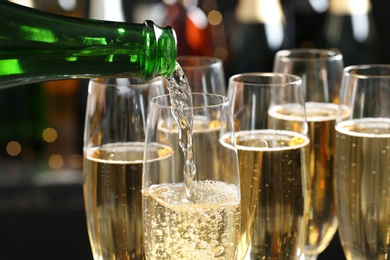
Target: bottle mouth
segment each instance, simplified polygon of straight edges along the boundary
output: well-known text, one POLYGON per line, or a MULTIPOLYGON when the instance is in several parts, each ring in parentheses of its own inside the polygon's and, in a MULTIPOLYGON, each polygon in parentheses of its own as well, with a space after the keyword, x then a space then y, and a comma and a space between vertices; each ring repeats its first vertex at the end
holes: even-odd
POLYGON ((145 20, 144 23, 147 27, 152 28, 155 34, 157 42, 160 40, 163 35, 168 34, 172 36, 172 39, 174 39, 174 45, 176 48, 177 44, 177 38, 175 30, 170 26, 163 27, 156 25, 153 21, 149 20, 145 20))
POLYGON ((171 26, 161 27, 157 25, 152 21, 146 19, 145 25, 153 30, 156 42, 156 56, 151 58, 155 59, 155 65, 154 72, 158 74, 154 75, 146 75, 147 78, 158 76, 162 76, 166 77, 171 75, 174 70, 176 65, 177 51, 177 39, 176 34, 174 30, 171 26))

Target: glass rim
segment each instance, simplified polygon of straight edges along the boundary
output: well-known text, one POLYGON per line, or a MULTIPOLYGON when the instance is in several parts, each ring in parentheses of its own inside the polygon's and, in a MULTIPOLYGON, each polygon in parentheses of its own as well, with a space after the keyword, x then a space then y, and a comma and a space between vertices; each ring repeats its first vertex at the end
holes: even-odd
POLYGON ((298 85, 302 85, 303 82, 301 77, 293 74, 289 74, 276 72, 248 72, 246 73, 242 73, 236 74, 230 77, 229 80, 229 84, 232 83, 239 83, 252 86, 279 86, 298 85), (247 77, 254 77, 259 78, 270 79, 276 77, 286 77, 284 78, 292 80, 288 82, 271 83, 259 82, 258 83, 254 82, 245 82, 245 80, 239 80, 240 78, 244 78, 247 77))
MULTIPOLYGON (((219 94, 207 93, 194 92, 192 93, 191 94, 193 100, 194 96, 212 97, 219 98, 220 102, 216 103, 215 101, 211 104, 199 105, 188 107, 185 109, 196 109, 213 108, 229 106, 230 103, 228 98, 225 96, 219 94)), ((166 104, 161 103, 161 100, 168 100, 169 102, 170 103, 170 94, 163 94, 165 95, 160 95, 152 98, 150 102, 150 105, 164 109, 172 109, 176 107, 172 105, 171 104, 166 104)))
POLYGON ((222 66, 222 60, 218 58, 214 57, 206 56, 198 56, 184 55, 180 55, 182 56, 177 56, 176 60, 183 69, 190 70, 194 70, 202 68, 209 68, 222 66), (182 64, 181 65, 180 60, 185 61, 183 60, 193 61, 191 60, 197 61, 201 61, 201 64, 197 65, 188 65, 182 64))
POLYGON ((390 64, 360 64, 358 65, 353 65, 345 67, 343 71, 343 75, 347 77, 353 77, 361 79, 378 78, 390 78, 390 64))
POLYGON ((335 61, 343 59, 342 53, 337 49, 333 48, 329 49, 313 48, 297 48, 295 49, 287 49, 278 51, 275 56, 275 59, 288 60, 307 62, 328 61, 335 61))

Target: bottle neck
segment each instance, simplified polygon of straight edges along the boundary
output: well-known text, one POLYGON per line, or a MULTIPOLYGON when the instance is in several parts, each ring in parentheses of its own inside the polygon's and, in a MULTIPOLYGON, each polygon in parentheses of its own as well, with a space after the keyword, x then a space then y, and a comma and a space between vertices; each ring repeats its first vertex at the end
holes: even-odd
POLYGON ((175 68, 177 51, 175 34, 171 27, 162 28, 149 21, 141 24, 91 20, 58 15, 20 6, 6 2, 0 1, 0 26, 1 30, 0 45, 0 88, 28 83, 74 78, 113 77, 139 77, 145 79, 149 79, 156 76, 169 76, 175 68))
POLYGON ((156 45, 152 49, 146 50, 147 57, 151 59, 148 64, 154 64, 155 68, 149 68, 148 71, 155 72, 144 77, 146 78, 151 78, 157 76, 170 76, 173 72, 175 68, 176 64, 177 50, 177 40, 175 31, 169 26, 164 28, 157 26, 154 22, 150 21, 145 21, 144 23, 151 31, 151 36, 155 37, 156 45), (154 60, 154 62, 151 61, 154 60), (158 74, 155 73, 158 72, 158 74))

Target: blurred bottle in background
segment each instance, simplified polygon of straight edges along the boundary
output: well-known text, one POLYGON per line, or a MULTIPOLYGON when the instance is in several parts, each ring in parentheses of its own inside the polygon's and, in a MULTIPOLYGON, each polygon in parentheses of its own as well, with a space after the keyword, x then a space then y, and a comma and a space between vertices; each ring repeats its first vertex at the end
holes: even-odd
POLYGON ((346 66, 351 65, 358 64, 377 63, 379 58, 379 45, 377 31, 372 12, 372 6, 370 0, 356 0, 352 1, 346 0, 329 0, 329 7, 322 32, 323 36, 323 47, 328 48, 337 48, 342 52, 346 66))
POLYGON ((156 24, 162 26, 166 16, 166 6, 162 0, 138 0, 132 1, 122 0, 123 13, 125 13, 126 21, 137 23, 141 23, 147 20, 152 20, 156 24))
POLYGON ((223 16, 219 9, 218 4, 216 0, 205 0, 201 1, 195 0, 162 0, 166 7, 166 15, 162 25, 170 25, 175 29, 178 41, 178 55, 190 55, 216 57, 223 61, 226 60, 228 51, 225 28, 223 21, 223 16))
POLYGON ((294 23, 295 27, 295 48, 319 48, 324 45, 322 42, 322 30, 324 27, 325 20, 327 13, 329 5, 328 0, 282 0, 282 5, 290 10, 288 13, 294 13, 294 21, 287 21, 294 23))
POLYGON ((239 0, 235 9, 234 18, 234 24, 228 29, 232 31, 229 43, 229 53, 228 66, 226 70, 228 74, 232 75, 237 73, 259 71, 272 71, 273 60, 276 52, 282 49, 293 48, 294 40, 289 36, 285 13, 279 0, 239 0))
POLYGON ((121 0, 89 0, 89 11, 88 18, 102 20, 112 21, 125 22, 126 20, 121 0))
POLYGON ((170 25, 175 29, 178 41, 178 55, 190 55, 213 56, 213 42, 210 27, 205 13, 197 6, 198 2, 195 0, 188 1, 180 0, 175 0, 171 1, 163 1, 166 5, 166 11, 167 11, 163 26, 170 25))

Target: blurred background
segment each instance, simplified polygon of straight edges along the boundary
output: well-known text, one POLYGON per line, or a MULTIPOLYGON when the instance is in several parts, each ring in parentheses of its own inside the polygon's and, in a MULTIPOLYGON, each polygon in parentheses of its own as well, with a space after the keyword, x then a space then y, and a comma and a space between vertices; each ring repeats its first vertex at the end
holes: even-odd
MULTIPOLYGON (((179 55, 206 55, 223 59, 226 79, 236 73, 256 71, 272 71, 274 54, 279 50, 290 48, 339 48, 343 54, 345 65, 369 63, 390 63, 390 33, 388 12, 390 1, 371 0, 14 0, 13 2, 58 14, 115 21, 123 21, 140 23, 148 19, 160 25, 172 25, 177 33, 179 55)), ((84 116, 88 82, 85 78, 35 84, 0 90, 0 260, 27 259, 60 259, 87 260, 92 259, 87 233, 82 190, 82 155, 84 116)), ((337 234, 331 244, 318 259, 344 258, 337 234)))

